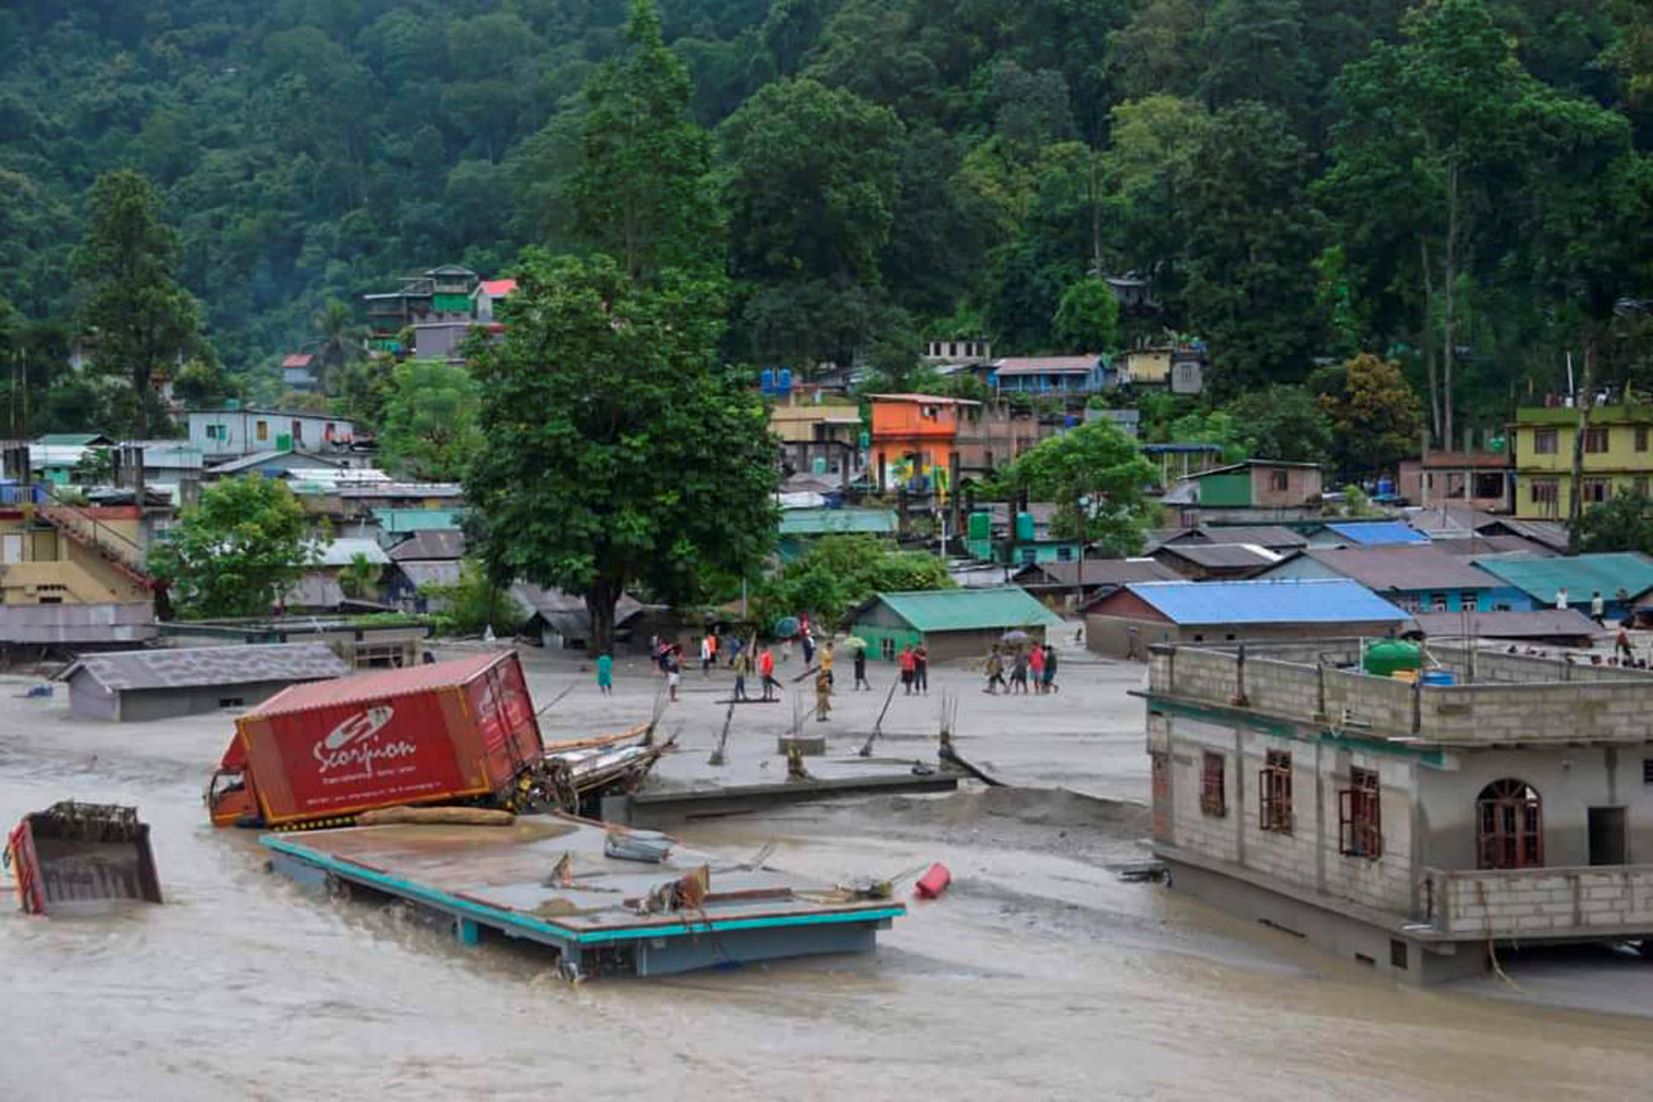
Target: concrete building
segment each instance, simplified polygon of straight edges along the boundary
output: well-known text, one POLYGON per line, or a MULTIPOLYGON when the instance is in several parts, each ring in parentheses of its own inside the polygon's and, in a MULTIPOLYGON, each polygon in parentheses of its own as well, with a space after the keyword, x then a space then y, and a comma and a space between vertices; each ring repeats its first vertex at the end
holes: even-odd
POLYGON ((1402 460, 1399 465, 1396 488, 1400 497, 1410 504, 1426 507, 1443 503, 1450 503, 1477 509, 1505 512, 1509 510, 1515 473, 1508 451, 1471 451, 1463 452, 1426 450, 1419 457, 1402 460))
POLYGON ((1406 982, 1425 983, 1481 973, 1490 951, 1513 944, 1643 941, 1653 938, 1653 865, 1633 863, 1653 855, 1653 758, 1648 758, 1646 716, 1653 707, 1653 680, 1643 673, 1432 645, 1431 653, 1454 685, 1410 682, 1362 673, 1359 641, 1236 647, 1154 646, 1146 696, 1154 852, 1169 868, 1173 887, 1406 982))
POLYGON ((1294 581, 1233 581, 1132 583, 1092 604, 1087 612, 1085 637, 1089 650, 1114 657, 1145 658, 1151 645, 1170 643, 1210 643, 1395 635, 1409 625, 1409 615, 1350 579, 1294 581))
POLYGON ((1047 395, 1060 397, 1098 394, 1110 380, 1106 358, 1096 353, 1074 355, 1001 358, 993 363, 988 383, 1002 394, 1047 395))
POLYGON ((1319 518, 1322 511, 1323 478, 1318 465, 1255 458, 1241 463, 1211 468, 1182 481, 1162 498, 1162 505, 1184 526, 1192 527, 1210 523, 1254 524, 1319 518))
POLYGON ((914 393, 868 395, 871 405, 870 443, 875 454, 874 467, 880 492, 901 487, 920 494, 947 487, 950 465, 956 452, 956 440, 962 416, 976 416, 982 405, 978 402, 914 393))
MULTIPOLYGON (((1558 405, 1517 409, 1514 427, 1515 515, 1519 518, 1564 520, 1570 515, 1572 456, 1581 418, 1579 408, 1558 405)), ((1621 491, 1636 490, 1647 494, 1653 473, 1653 405, 1625 404, 1594 406, 1589 412, 1589 427, 1584 434, 1581 491, 1585 506, 1602 503, 1621 491)))
POLYGON ((256 646, 215 646, 179 649, 159 649, 83 655, 57 677, 69 686, 71 712, 78 716, 119 721, 144 721, 255 705, 292 684, 341 677, 352 669, 322 642, 256 646))
POLYGON ((984 657, 1008 630, 1021 630, 1037 641, 1043 641, 1047 628, 1060 628, 1063 621, 1017 585, 979 588, 880 593, 851 613, 851 632, 868 642, 869 656, 892 661, 905 646, 926 645, 931 662, 984 657))
POLYGON ((186 415, 189 442, 209 461, 214 457, 245 456, 264 451, 317 450, 327 454, 349 450, 355 434, 354 424, 348 419, 327 415, 251 407, 228 406, 214 410, 191 410, 186 415))
POLYGON ((1471 561, 1428 544, 1420 546, 1395 545, 1343 548, 1310 548, 1305 553, 1260 572, 1259 579, 1351 578, 1407 612, 1520 611, 1532 608, 1532 598, 1523 590, 1475 566, 1471 561))

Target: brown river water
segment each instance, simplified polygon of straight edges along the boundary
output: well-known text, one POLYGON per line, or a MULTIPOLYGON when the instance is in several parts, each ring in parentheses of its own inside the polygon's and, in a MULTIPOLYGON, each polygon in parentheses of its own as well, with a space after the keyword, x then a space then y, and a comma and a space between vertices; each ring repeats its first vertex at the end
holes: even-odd
POLYGON ((54 704, 0 700, 0 820, 70 797, 137 804, 150 824, 167 904, 87 918, 41 919, 0 912, 0 1100, 547 1098, 574 1089, 583 1098, 905 1098, 922 1091, 999 1099, 1653 1098, 1653 1021, 1562 1010, 1471 994, 1398 988, 1268 931, 1250 928, 1157 886, 1121 883, 1103 864, 1140 855, 1068 799, 1043 793, 890 799, 822 810, 801 809, 684 832, 691 841, 743 853, 778 838, 771 864, 826 880, 947 860, 957 881, 941 902, 913 906, 871 957, 833 958, 651 980, 563 983, 546 955, 496 944, 469 950, 393 907, 318 899, 266 871, 254 834, 211 829, 199 804, 202 777, 229 730, 222 716, 144 725, 79 725, 54 704))

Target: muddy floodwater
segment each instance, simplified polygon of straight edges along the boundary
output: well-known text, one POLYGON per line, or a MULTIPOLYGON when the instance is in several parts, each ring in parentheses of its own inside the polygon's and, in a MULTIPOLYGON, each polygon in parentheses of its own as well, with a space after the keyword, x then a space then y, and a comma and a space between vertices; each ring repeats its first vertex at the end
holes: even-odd
MULTIPOLYGON (((0 1100, 371 1099, 722 1098, 1043 1098, 1310 1099, 1629 1099, 1653 1097, 1653 1020, 1550 1006, 1606 990, 1628 1009, 1653 1009, 1648 964, 1551 961, 1519 992, 1488 984, 1427 992, 1395 986, 1269 930, 1248 926, 1153 884, 1122 883, 1107 866, 1143 857, 1145 779, 1137 666, 1085 661, 1076 653, 1062 669, 1061 697, 987 698, 967 671, 936 670, 932 698, 894 701, 879 754, 893 762, 931 756, 943 692, 957 700, 959 749, 1020 787, 796 807, 679 830, 693 844, 747 853, 777 841, 770 865, 826 880, 949 863, 956 883, 940 902, 912 905, 872 954, 652 979, 565 984, 545 953, 493 944, 470 950, 395 907, 319 899, 268 873, 252 832, 213 830, 200 807, 201 784, 231 732, 227 715, 120 725, 71 720, 64 698, 21 699, 27 679, 0 681, 0 816, 6 823, 64 797, 136 804, 151 825, 166 905, 61 921, 0 914, 0 1100)), ((576 679, 580 686, 544 718, 548 737, 615 729, 648 716, 657 682, 641 664, 620 664, 616 697, 601 699, 575 663, 532 655, 531 684, 544 701, 576 679)), ((695 669, 661 724, 681 746, 663 767, 661 784, 691 784, 717 774, 704 761, 723 723, 728 674, 704 681, 695 669)), ((757 780, 774 771, 774 737, 792 722, 792 703, 739 709, 729 736, 731 775, 757 780)), ((829 758, 850 758, 884 702, 881 692, 839 696, 829 758)))

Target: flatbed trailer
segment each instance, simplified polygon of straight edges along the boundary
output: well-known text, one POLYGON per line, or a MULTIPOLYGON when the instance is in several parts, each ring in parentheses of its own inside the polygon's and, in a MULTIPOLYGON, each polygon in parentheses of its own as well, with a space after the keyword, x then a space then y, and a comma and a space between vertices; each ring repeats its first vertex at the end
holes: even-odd
POLYGON ((620 829, 560 815, 519 817, 509 828, 432 825, 371 826, 262 836, 272 868, 306 885, 335 892, 342 888, 405 901, 450 923, 462 945, 477 945, 486 935, 536 942, 557 952, 563 972, 572 978, 611 974, 650 976, 817 954, 874 951, 876 932, 906 912, 901 903, 845 888, 807 883, 786 873, 676 847, 662 864, 642 864, 605 855, 606 831, 620 829), (646 913, 646 901, 702 869, 709 870, 709 890, 694 905, 646 913))

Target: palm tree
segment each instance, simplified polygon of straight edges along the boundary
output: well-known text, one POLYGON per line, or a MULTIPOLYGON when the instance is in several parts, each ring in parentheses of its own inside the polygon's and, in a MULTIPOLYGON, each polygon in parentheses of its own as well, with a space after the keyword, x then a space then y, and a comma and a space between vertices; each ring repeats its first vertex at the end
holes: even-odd
POLYGON ((358 552, 353 556, 348 564, 340 569, 339 578, 340 587, 346 596, 355 599, 368 599, 373 593, 381 575, 381 568, 370 561, 366 555, 358 552))
POLYGON ((363 353, 367 330, 357 322, 355 314, 349 306, 335 299, 329 299, 322 309, 312 318, 312 325, 320 340, 318 351, 322 368, 319 380, 322 390, 329 393, 334 391, 338 376, 348 364, 360 358, 363 353))

